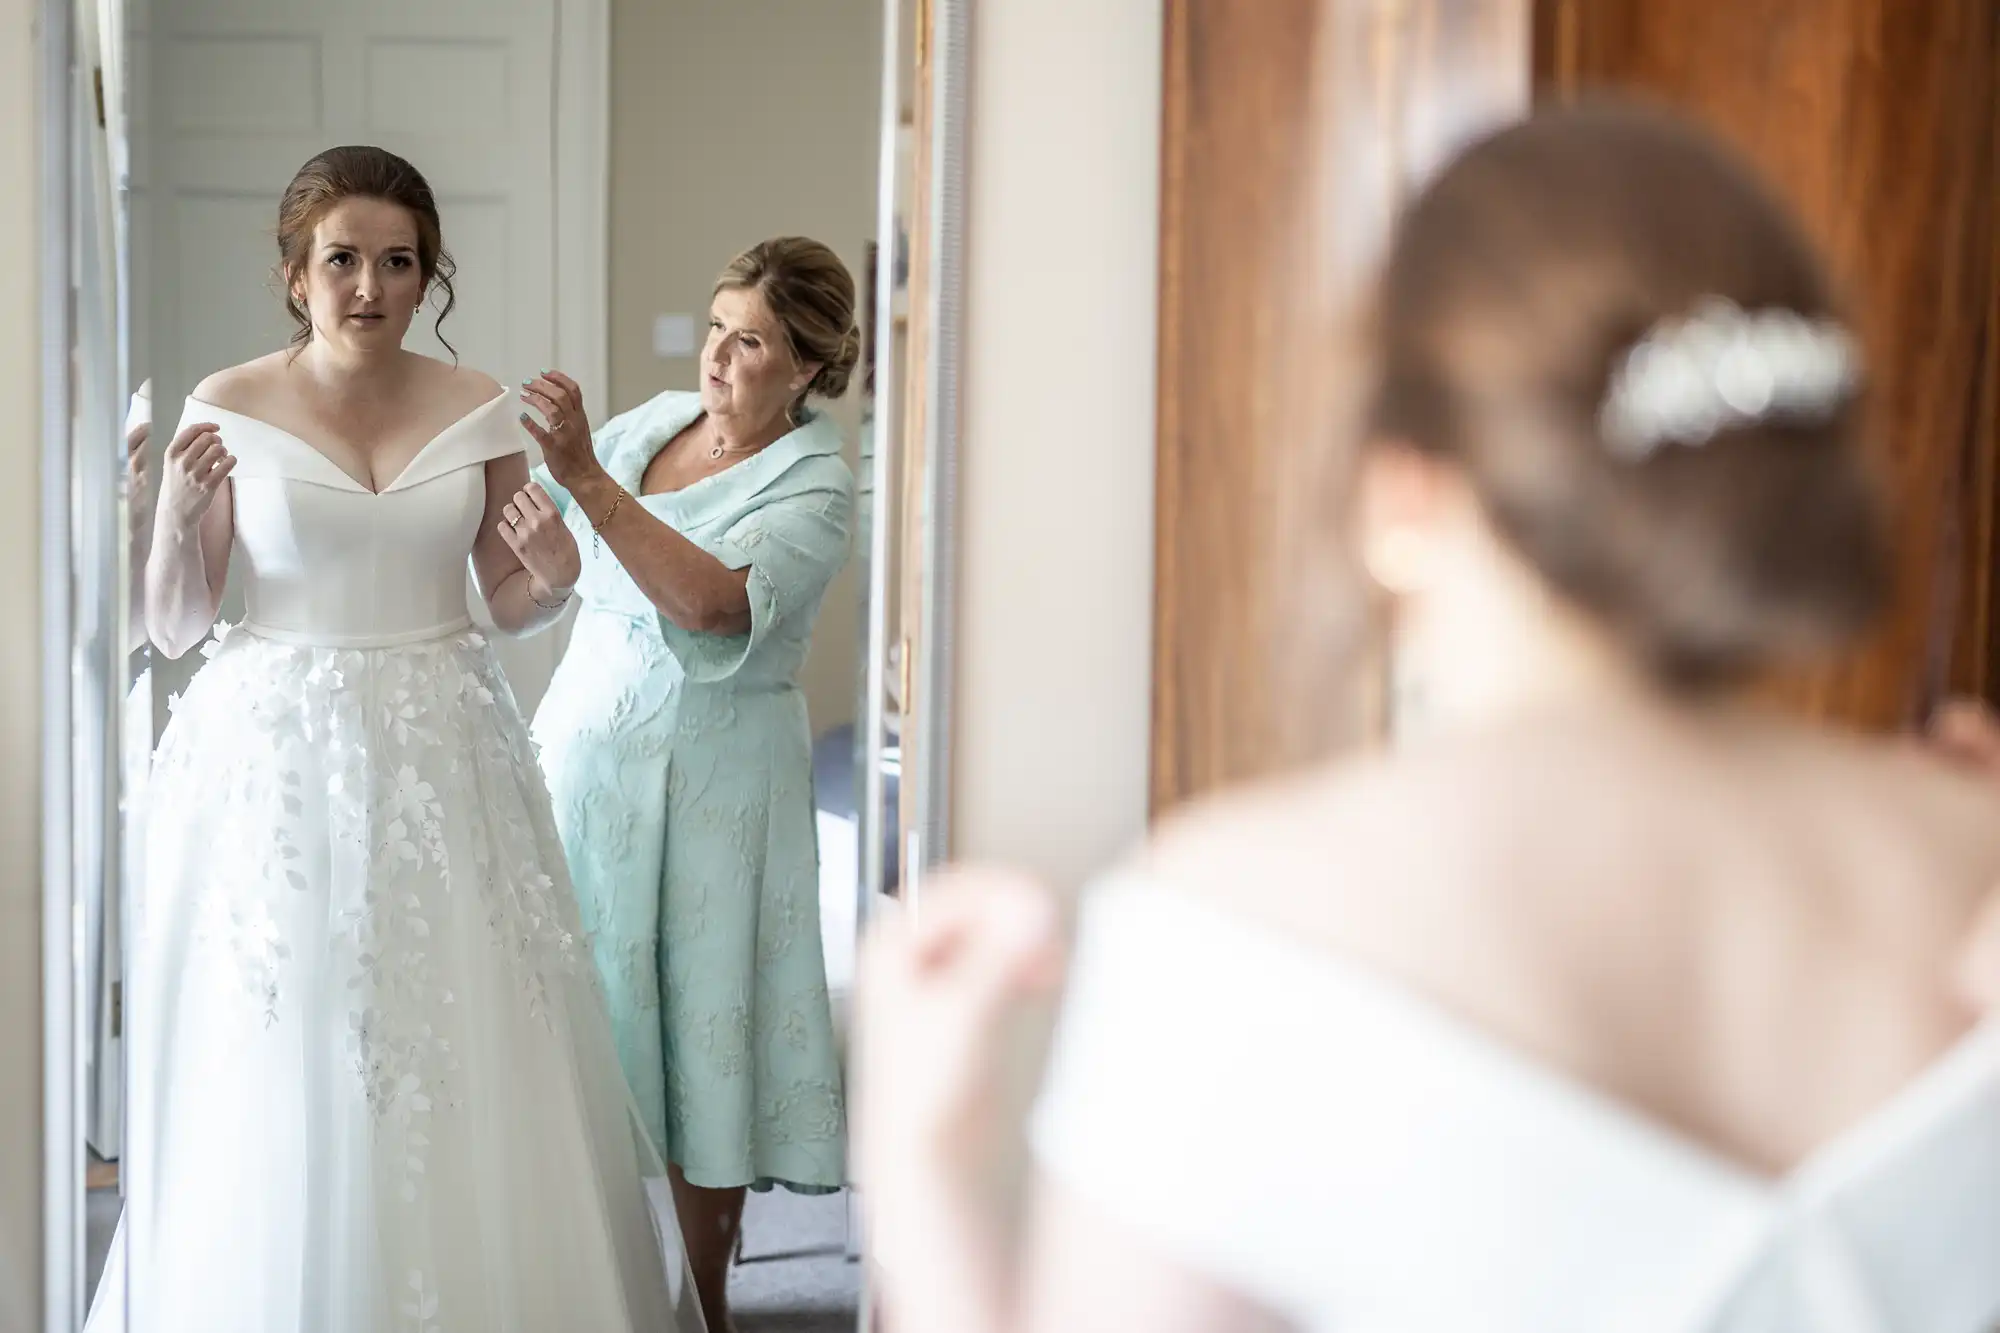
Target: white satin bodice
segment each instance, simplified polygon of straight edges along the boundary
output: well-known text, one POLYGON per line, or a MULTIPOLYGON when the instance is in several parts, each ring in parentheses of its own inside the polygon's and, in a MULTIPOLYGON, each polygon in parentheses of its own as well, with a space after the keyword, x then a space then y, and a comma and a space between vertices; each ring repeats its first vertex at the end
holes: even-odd
POLYGON ((1882 1108, 1781 1178, 1762 1176, 1513 1050, 1384 977, 1182 892, 1136 876, 1119 878, 1086 898, 1059 1037, 1033 1130, 1040 1163, 1070 1191, 1176 1260, 1316 1333, 1989 1333, 2000 1328, 2000 1013, 1987 1020, 1882 1108))
POLYGON ((530 448, 502 393, 452 424, 423 446, 400 475, 380 492, 370 491, 310 444, 277 426, 190 398, 182 422, 215 421, 226 448, 238 460, 233 471, 233 567, 244 593, 247 629, 266 638, 325 647, 387 647, 442 637, 468 628, 466 566, 485 507, 484 462, 530 448))

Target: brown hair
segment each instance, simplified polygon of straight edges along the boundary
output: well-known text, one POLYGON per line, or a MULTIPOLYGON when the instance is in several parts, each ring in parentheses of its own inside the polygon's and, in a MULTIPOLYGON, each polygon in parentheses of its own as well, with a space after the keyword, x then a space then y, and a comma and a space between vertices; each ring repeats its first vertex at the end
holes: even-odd
POLYGON ((847 393, 850 377, 861 351, 861 338, 855 323, 856 289, 852 275, 835 253, 823 243, 805 237, 780 237, 757 244, 733 259, 718 278, 714 290, 753 290, 759 292, 784 328, 795 357, 802 362, 817 362, 821 367, 791 406, 794 418, 808 396, 836 399, 847 393))
POLYGON ((311 317, 294 292, 294 282, 308 260, 316 225, 332 207, 349 198, 374 198, 401 206, 411 214, 417 230, 419 264, 427 297, 433 288, 443 291, 444 301, 435 323, 440 342, 456 356, 455 348, 442 337, 441 325, 455 307, 455 262, 442 245, 440 215, 429 183, 410 162, 378 146, 343 146, 323 151, 301 167, 285 190, 280 201, 277 238, 280 257, 277 274, 284 291, 287 310, 298 326, 291 340, 295 355, 312 337, 311 317))
POLYGON ((1496 529, 1567 599, 1606 625, 1668 686, 1692 690, 1728 683, 1783 659, 1808 657, 1845 644, 1869 625, 1887 594, 1887 548, 1880 499, 1860 448, 1856 394, 1810 417, 1771 412, 1723 427, 1696 448, 1669 444, 1635 458, 1617 456, 1599 429, 1600 412, 1618 364, 1649 330, 1719 297, 1746 311, 1832 316, 1827 276, 1787 211, 1729 151, 1687 124, 1656 111, 1602 104, 1542 113, 1475 144, 1426 187, 1400 222, 1380 285, 1372 352, 1378 364, 1368 437, 1452 461, 1463 468, 1496 529))

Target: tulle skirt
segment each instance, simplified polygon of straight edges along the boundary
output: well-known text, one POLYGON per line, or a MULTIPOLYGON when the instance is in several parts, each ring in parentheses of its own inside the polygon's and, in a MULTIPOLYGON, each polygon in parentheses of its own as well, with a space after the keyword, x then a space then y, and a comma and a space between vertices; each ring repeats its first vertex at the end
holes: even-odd
MULTIPOLYGON (((128 1202, 105 1287, 107 1308, 128 1288, 132 1333, 582 1333, 700 1329, 677 1232, 649 1206, 642 1175, 660 1168, 632 1113, 540 773, 519 711, 484 638, 470 631, 419 644, 371 649, 311 647, 225 629, 169 721, 149 779, 144 880, 135 907, 126 1010, 130 1051, 128 1202)), ((109 1308, 93 1311, 92 1332, 126 1326, 109 1308)))

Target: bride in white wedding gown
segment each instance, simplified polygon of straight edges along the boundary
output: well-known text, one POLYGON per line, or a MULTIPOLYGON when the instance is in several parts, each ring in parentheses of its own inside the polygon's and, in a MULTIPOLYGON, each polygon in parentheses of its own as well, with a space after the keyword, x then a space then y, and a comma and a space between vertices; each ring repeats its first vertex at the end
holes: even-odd
POLYGON ((334 149, 303 168, 281 204, 279 238, 299 338, 293 348, 212 377, 196 391, 167 457, 145 590, 149 634, 172 657, 209 633, 233 557, 248 616, 203 647, 210 660, 175 707, 151 770, 145 875, 134 915, 127 1210, 92 1330, 128 1326, 137 1333, 650 1333, 700 1330, 677 1233, 650 1209, 641 1171, 663 1171, 632 1115, 547 798, 519 707, 464 602, 468 560, 497 627, 523 633, 554 621, 574 580, 575 545, 528 484, 526 442, 500 385, 400 348, 425 294, 450 282, 429 187, 409 164, 378 149, 334 149))

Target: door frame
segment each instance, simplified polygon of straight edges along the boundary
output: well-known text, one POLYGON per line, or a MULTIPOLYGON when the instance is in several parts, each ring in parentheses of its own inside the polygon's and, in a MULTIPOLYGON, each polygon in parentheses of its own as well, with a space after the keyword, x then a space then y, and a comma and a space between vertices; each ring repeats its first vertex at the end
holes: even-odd
POLYGON ((592 407, 593 425, 601 424, 609 401, 608 309, 609 249, 610 0, 555 0, 555 45, 552 234, 555 253, 551 271, 555 317, 554 361, 579 380, 592 407))

